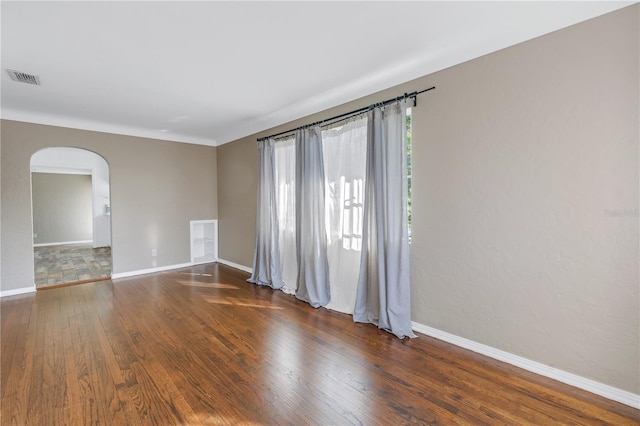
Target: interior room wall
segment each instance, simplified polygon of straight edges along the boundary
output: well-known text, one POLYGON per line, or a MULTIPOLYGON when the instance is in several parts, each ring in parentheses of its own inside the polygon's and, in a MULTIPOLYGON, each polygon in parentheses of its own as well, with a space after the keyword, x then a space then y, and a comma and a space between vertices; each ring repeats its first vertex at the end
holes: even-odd
POLYGON ((92 241, 93 230, 92 197, 92 183, 91 175, 81 174, 32 173, 32 197, 34 244, 45 244, 92 241))
POLYGON ((30 180, 30 157, 43 148, 60 146, 83 148, 100 154, 109 163, 111 175, 112 241, 113 273, 122 273, 182 264, 190 261, 189 221, 195 219, 217 219, 217 195, 216 148, 212 147, 42 125, 4 120, 1 127, 2 219, 2 291, 32 287, 34 282, 32 237, 30 180), (152 256, 152 248, 157 248, 157 256, 152 256))
POLYGON ((97 158, 94 166, 92 175, 93 195, 93 218, 94 222, 93 243, 94 248, 111 246, 111 223, 110 210, 111 204, 110 197, 109 168, 107 163, 101 157, 97 158))
MULTIPOLYGON (((1 245, 2 237, 2 198, 0 193, 0 290, 2 287, 2 243, 1 245)), ((2 140, 1 136, 2 132, 2 120, 0 120, 0 191, 2 187, 2 140)))
POLYGON ((414 321, 636 394, 640 393, 640 328, 638 124, 639 110, 639 5, 635 5, 479 58, 324 112, 218 147, 220 258, 251 267, 254 245, 257 169, 256 138, 434 85, 436 90, 420 96, 413 112, 413 230, 411 250, 412 314, 414 321))
POLYGON ((92 176, 93 233, 92 238, 94 248, 101 247, 111 247, 111 220, 105 209, 105 205, 110 205, 109 169, 106 161, 100 156, 93 152, 81 149, 64 147, 47 148, 34 153, 31 159, 31 171, 48 171, 73 172, 77 171, 90 172, 92 176))

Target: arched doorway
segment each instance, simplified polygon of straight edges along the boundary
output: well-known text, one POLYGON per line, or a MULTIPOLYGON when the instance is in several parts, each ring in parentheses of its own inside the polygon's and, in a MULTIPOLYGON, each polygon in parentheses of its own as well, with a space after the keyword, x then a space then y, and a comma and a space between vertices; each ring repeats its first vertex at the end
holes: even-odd
POLYGON ((33 237, 35 284, 36 288, 102 280, 110 278, 112 269, 110 191, 109 166, 105 159, 96 153, 84 149, 67 147, 55 147, 41 150, 33 154, 30 161, 31 173, 33 237))

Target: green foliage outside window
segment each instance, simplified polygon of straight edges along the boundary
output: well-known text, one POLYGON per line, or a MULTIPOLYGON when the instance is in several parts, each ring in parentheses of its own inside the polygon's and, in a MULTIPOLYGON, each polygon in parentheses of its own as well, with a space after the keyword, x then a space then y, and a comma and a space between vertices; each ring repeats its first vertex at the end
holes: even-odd
POLYGON ((411 109, 407 108, 406 120, 407 148, 407 186, 408 190, 407 205, 408 223, 409 237, 411 237, 412 217, 412 142, 412 120, 411 109))

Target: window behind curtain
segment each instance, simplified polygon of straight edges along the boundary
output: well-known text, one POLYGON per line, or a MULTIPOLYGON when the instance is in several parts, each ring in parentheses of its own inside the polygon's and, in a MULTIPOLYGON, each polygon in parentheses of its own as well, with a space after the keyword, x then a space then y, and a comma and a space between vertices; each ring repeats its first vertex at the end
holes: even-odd
POLYGON ((328 246, 327 250, 331 290, 331 301, 327 307, 345 313, 352 313, 355 302, 362 245, 364 188, 366 169, 367 129, 367 116, 361 116, 349 120, 341 126, 322 131, 325 178, 325 211, 328 246))
MULTIPOLYGON (((366 171, 367 121, 366 116, 358 116, 322 132, 325 175, 325 215, 331 288, 331 301, 327 308, 351 314, 354 308, 362 245, 364 187, 366 171)), ((277 192, 276 196, 278 217, 280 231, 279 238, 282 266, 282 275, 285 286, 283 290, 289 293, 295 292, 297 271, 296 257, 295 212, 295 144, 294 137, 277 142, 275 146, 275 159, 277 192)), ((411 110, 407 108, 407 154, 409 237, 411 229, 411 110)))

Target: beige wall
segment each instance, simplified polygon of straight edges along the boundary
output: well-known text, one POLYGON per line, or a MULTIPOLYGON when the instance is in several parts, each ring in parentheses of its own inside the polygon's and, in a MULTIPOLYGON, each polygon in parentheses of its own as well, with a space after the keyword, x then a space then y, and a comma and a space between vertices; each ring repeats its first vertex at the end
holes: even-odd
POLYGON ((113 273, 120 273, 190 262, 189 220, 217 218, 217 191, 216 148, 211 147, 41 125, 2 120, 1 142, 2 272, 1 287, 3 291, 34 286, 30 183, 30 161, 32 154, 43 148, 59 146, 84 148, 100 154, 109 162, 111 186, 113 273), (157 257, 151 257, 151 248, 157 248, 157 257))
POLYGON ((81 241, 91 241, 93 233, 92 179, 91 175, 46 173, 32 173, 31 181, 32 197, 33 233, 37 235, 33 240, 34 244, 42 244, 81 241))
MULTIPOLYGON (((2 136, 1 138, 2 132, 2 120, 0 120, 0 290, 2 287, 2 234, 3 236, 2 229, 2 199, 1 195, 2 191, 2 136)), ((34 278, 35 280, 35 275, 34 278)))
POLYGON ((257 146, 255 138, 250 137, 218 147, 218 170, 219 184, 218 191, 219 213, 219 256, 223 259, 251 267, 254 249, 257 194, 257 146))
POLYGON ((638 151, 639 131, 639 7, 635 5, 613 13, 422 78, 340 107, 219 147, 220 258, 250 267, 254 242, 257 165, 256 138, 417 89, 436 86, 436 90, 420 96, 414 115, 412 286, 412 308, 414 321, 634 393, 640 393, 639 197, 638 151))

